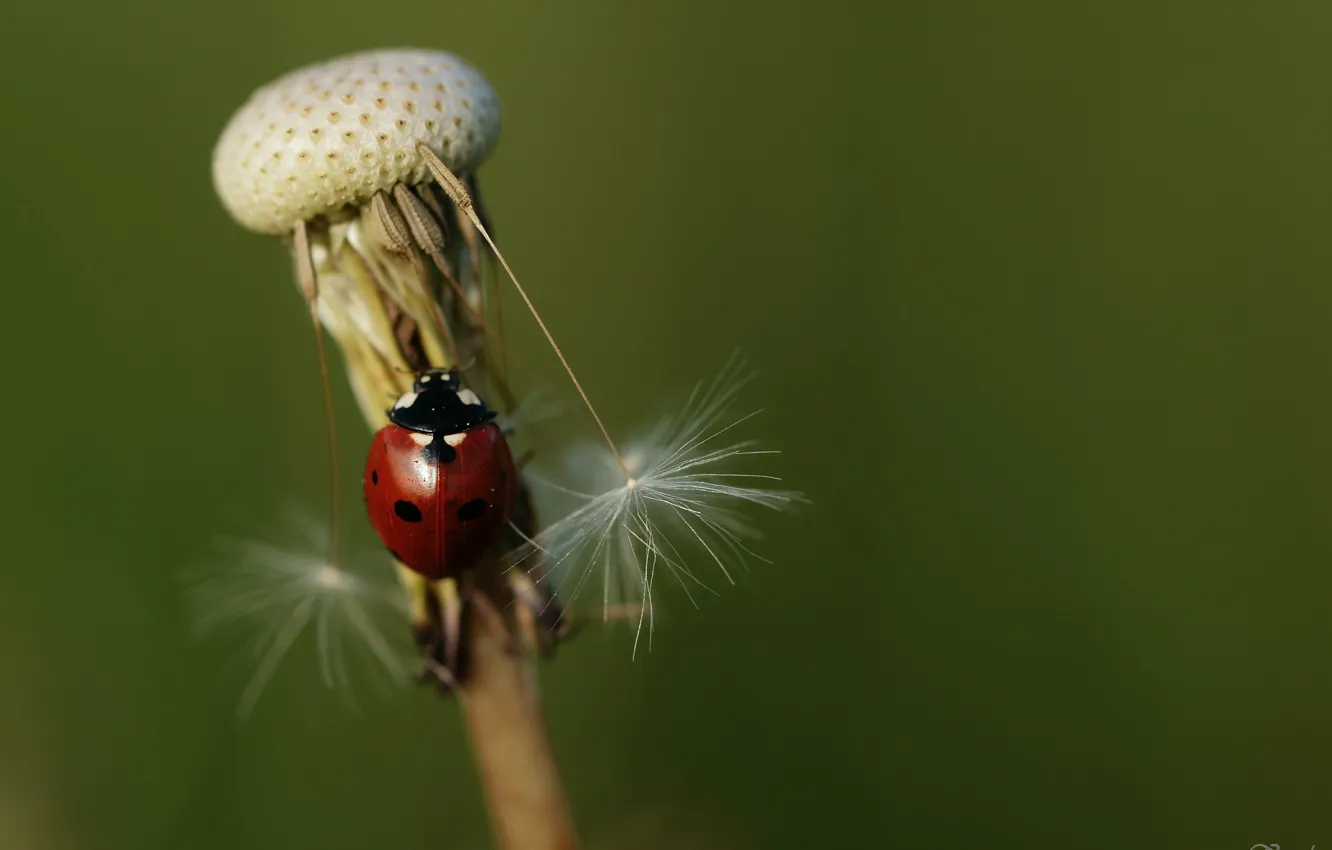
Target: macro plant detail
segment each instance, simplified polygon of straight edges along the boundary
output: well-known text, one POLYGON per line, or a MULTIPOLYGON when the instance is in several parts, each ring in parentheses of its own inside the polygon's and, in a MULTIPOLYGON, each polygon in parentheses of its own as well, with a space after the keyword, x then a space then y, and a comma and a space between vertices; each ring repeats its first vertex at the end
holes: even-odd
MULTIPOLYGON (((801 500, 800 494, 771 486, 776 479, 741 466, 768 451, 732 435, 747 418, 730 413, 744 376, 734 360, 712 386, 698 388, 682 410, 621 452, 527 292, 497 250, 476 173, 499 140, 499 99, 479 71, 452 54, 422 50, 387 50, 349 56, 297 70, 257 90, 228 123, 213 153, 213 184, 232 218, 254 232, 282 238, 291 251, 297 288, 309 305, 331 441, 335 434, 323 339, 326 332, 339 346, 355 398, 371 431, 363 488, 369 519, 389 552, 427 680, 459 698, 499 844, 507 848, 573 847, 576 839, 542 717, 532 655, 549 655, 570 632, 567 610, 600 575, 599 614, 636 622, 635 645, 652 632, 657 576, 670 576, 690 596, 709 587, 697 565, 707 564, 725 580, 754 553, 747 542, 758 533, 742 515, 745 505, 782 510, 801 500), (569 452, 563 474, 536 473, 529 453, 509 449, 528 426, 501 363, 511 363, 499 333, 499 285, 512 285, 531 313, 593 422, 600 444, 569 452), (555 521, 543 524, 538 503, 567 503, 555 521)), ((314 619, 323 648, 325 616, 344 616, 387 669, 397 665, 352 591, 362 586, 340 566, 336 453, 330 451, 330 519, 325 557, 307 558, 263 544, 243 544, 244 570, 272 568, 285 582, 273 605, 295 609, 272 634, 256 680, 260 688, 298 633, 314 619)), ((267 601, 245 596, 205 615, 216 621, 233 618, 267 601)), ((253 685, 243 699, 251 707, 258 694, 253 685)), ((330 666, 326 680, 346 675, 330 666)))

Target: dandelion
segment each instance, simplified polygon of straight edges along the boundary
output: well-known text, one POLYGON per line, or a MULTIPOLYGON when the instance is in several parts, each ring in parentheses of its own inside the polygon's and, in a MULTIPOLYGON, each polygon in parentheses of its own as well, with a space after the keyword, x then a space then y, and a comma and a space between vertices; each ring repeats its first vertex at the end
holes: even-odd
MULTIPOLYGON (((492 256, 481 248, 492 239, 475 172, 499 139, 499 106, 494 91, 478 70, 451 53, 405 49, 360 53, 297 70, 257 90, 229 121, 213 153, 213 180, 222 203, 238 223, 254 232, 281 237, 291 250, 297 287, 310 309, 322 370, 324 330, 341 349, 353 391, 370 429, 383 428, 392 401, 410 389, 415 374, 429 368, 462 368, 470 385, 512 408, 510 393, 486 353, 489 326, 497 323, 492 256)), ((457 689, 500 847, 573 847, 577 842, 543 718, 531 661, 514 635, 535 636, 529 643, 546 649, 560 634, 543 635, 532 607, 510 605, 514 599, 530 600, 536 609, 549 609, 545 591, 478 565, 465 589, 452 577, 433 582, 397 564, 412 630, 431 668, 445 672, 440 681, 453 685, 444 624, 462 622, 463 607, 499 615, 466 618, 468 676, 457 689)), ((519 480, 516 524, 533 534, 537 524, 524 481, 519 480)), ((328 564, 338 564, 336 515, 330 522, 328 564)), ((331 505, 336 512, 338 469, 330 452, 331 505)), ((325 372, 325 410, 331 434, 333 422, 325 372)))
MULTIPOLYGON (((548 410, 518 407, 489 349, 500 346, 495 286, 501 269, 534 318, 601 435, 603 446, 576 471, 593 477, 604 469, 608 483, 572 487, 576 474, 542 482, 545 492, 579 500, 563 518, 542 529, 526 471, 519 471, 508 557, 494 550, 456 576, 428 580, 395 560, 408 616, 428 669, 459 695, 500 847, 573 847, 577 843, 544 725, 529 650, 549 651, 568 631, 561 605, 578 597, 594 575, 602 575, 602 614, 627 606, 637 612, 637 641, 655 625, 653 592, 663 568, 690 595, 711 588, 698 563, 729 582, 754 554, 748 544, 757 534, 741 509, 752 506, 782 510, 801 500, 800 494, 777 488, 773 477, 743 470, 744 462, 769 452, 735 436, 748 417, 733 417, 735 394, 744 383, 734 362, 711 387, 700 387, 682 411, 622 453, 522 284, 499 252, 480 195, 475 172, 498 141, 498 98, 478 71, 454 55, 417 49, 358 54, 298 70, 258 90, 229 122, 214 152, 213 175, 218 194, 236 222, 258 233, 282 236, 292 252, 296 283, 310 310, 322 370, 325 329, 340 347, 365 421, 376 431, 388 423, 387 410, 425 369, 460 369, 465 382, 502 402, 504 426, 523 429, 547 419, 548 410)), ((250 706, 299 635, 313 627, 327 684, 347 680, 327 624, 339 618, 386 668, 393 656, 363 607, 373 596, 338 565, 336 453, 330 452, 331 506, 327 553, 323 558, 251 542, 240 547, 236 580, 259 578, 249 591, 213 588, 203 596, 220 618, 269 616, 257 644, 258 666, 242 704, 250 706)), ((325 410, 332 436, 332 407, 324 372, 325 410)))
POLYGON ((801 493, 772 486, 781 480, 776 476, 740 470, 746 459, 778 454, 750 439, 737 439, 739 428, 762 411, 734 416, 736 397, 752 376, 745 374, 743 362, 734 357, 710 385, 699 384, 678 413, 667 417, 641 440, 629 444, 619 460, 603 447, 586 447, 571 456, 567 478, 582 474, 590 486, 580 491, 551 480, 529 476, 539 488, 574 499, 574 507, 510 555, 510 569, 526 570, 536 583, 553 582, 565 606, 572 606, 594 576, 601 576, 600 609, 604 620, 631 617, 636 621, 634 651, 645 631, 650 639, 655 623, 654 587, 662 569, 696 605, 696 592, 715 592, 711 579, 700 575, 695 564, 704 563, 729 584, 751 559, 766 561, 747 544, 762 535, 744 516, 744 507, 756 506, 781 512, 805 500, 801 493))

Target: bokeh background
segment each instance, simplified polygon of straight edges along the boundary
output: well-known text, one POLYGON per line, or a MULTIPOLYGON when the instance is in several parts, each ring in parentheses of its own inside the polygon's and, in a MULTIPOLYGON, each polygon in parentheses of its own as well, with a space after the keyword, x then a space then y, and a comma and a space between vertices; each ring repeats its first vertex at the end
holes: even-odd
MULTIPOLYGON (((235 645, 192 642, 180 572, 212 557, 215 532, 263 535, 284 505, 323 506, 326 463, 308 325, 281 246, 235 227, 214 199, 208 166, 215 135, 252 88, 291 68, 348 51, 406 44, 455 50, 484 69, 506 104, 504 139, 481 177, 505 247, 615 429, 633 430, 741 349, 760 374, 743 399, 767 410, 750 432, 783 451, 772 467, 813 503, 791 519, 763 518, 769 564, 696 611, 675 593, 651 653, 631 659, 628 631, 590 629, 543 671, 551 726, 589 847, 1247 847, 1332 845, 1332 627, 1332 248, 1331 7, 1296 2, 743 2, 277 3, 12 3, 0 10, 0 221, 4 552, 0 569, 0 848, 484 848, 490 839, 455 708, 423 690, 363 696, 359 714, 321 685, 310 640, 297 647, 248 723, 236 722, 235 645)), ((337 385, 350 487, 366 436, 344 383, 337 385)), ((514 312, 515 342, 529 362, 550 360, 514 312)), ((354 538, 370 541, 351 494, 354 538)))

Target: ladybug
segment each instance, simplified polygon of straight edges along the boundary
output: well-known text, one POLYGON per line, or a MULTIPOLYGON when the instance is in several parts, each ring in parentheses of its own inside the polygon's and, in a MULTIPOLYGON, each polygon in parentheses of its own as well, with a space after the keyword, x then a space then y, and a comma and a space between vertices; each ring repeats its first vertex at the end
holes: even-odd
POLYGON ((431 580, 458 577, 501 540, 506 531, 516 494, 517 475, 506 437, 494 420, 496 416, 472 390, 462 388, 457 370, 433 369, 418 374, 410 391, 402 395, 388 412, 390 422, 373 437, 364 472, 363 490, 370 521, 392 556, 405 566, 431 580))

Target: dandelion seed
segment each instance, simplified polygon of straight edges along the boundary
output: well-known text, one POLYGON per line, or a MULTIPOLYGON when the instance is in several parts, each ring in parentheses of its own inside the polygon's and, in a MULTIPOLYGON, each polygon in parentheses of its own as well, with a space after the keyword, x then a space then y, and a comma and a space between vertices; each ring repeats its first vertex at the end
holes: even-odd
POLYGON ((223 538, 218 542, 225 555, 215 568, 197 571, 187 576, 198 635, 208 637, 229 626, 250 631, 243 661, 254 666, 239 700, 238 716, 249 717, 270 681, 304 634, 312 632, 322 680, 329 689, 341 692, 355 709, 348 653, 357 649, 394 682, 406 682, 409 670, 376 622, 378 616, 390 613, 400 622, 405 612, 401 590, 379 586, 341 566, 332 565, 323 555, 328 530, 305 515, 292 512, 288 523, 302 538, 290 548, 259 540, 223 538))
POLYGON ((603 446, 576 452, 569 466, 590 479, 587 487, 577 490, 530 473, 528 478, 541 492, 574 500, 575 507, 510 556, 511 569, 528 570, 536 583, 551 582, 565 606, 572 606, 597 575, 601 581, 601 610, 606 620, 616 611, 632 611, 636 621, 634 651, 645 636, 650 640, 655 626, 654 590, 663 570, 696 606, 698 593, 713 593, 714 574, 731 584, 750 559, 765 560, 747 545, 761 534, 742 515, 747 505, 782 511, 805 500, 799 492, 769 486, 780 480, 772 475, 742 471, 744 461, 778 452, 760 449, 755 441, 735 439, 736 428, 756 414, 735 417, 731 412, 737 395, 746 382, 741 361, 734 358, 710 386, 699 385, 679 413, 666 419, 644 439, 626 447, 622 463, 603 446), (699 563, 710 569, 707 576, 696 571, 699 563))

